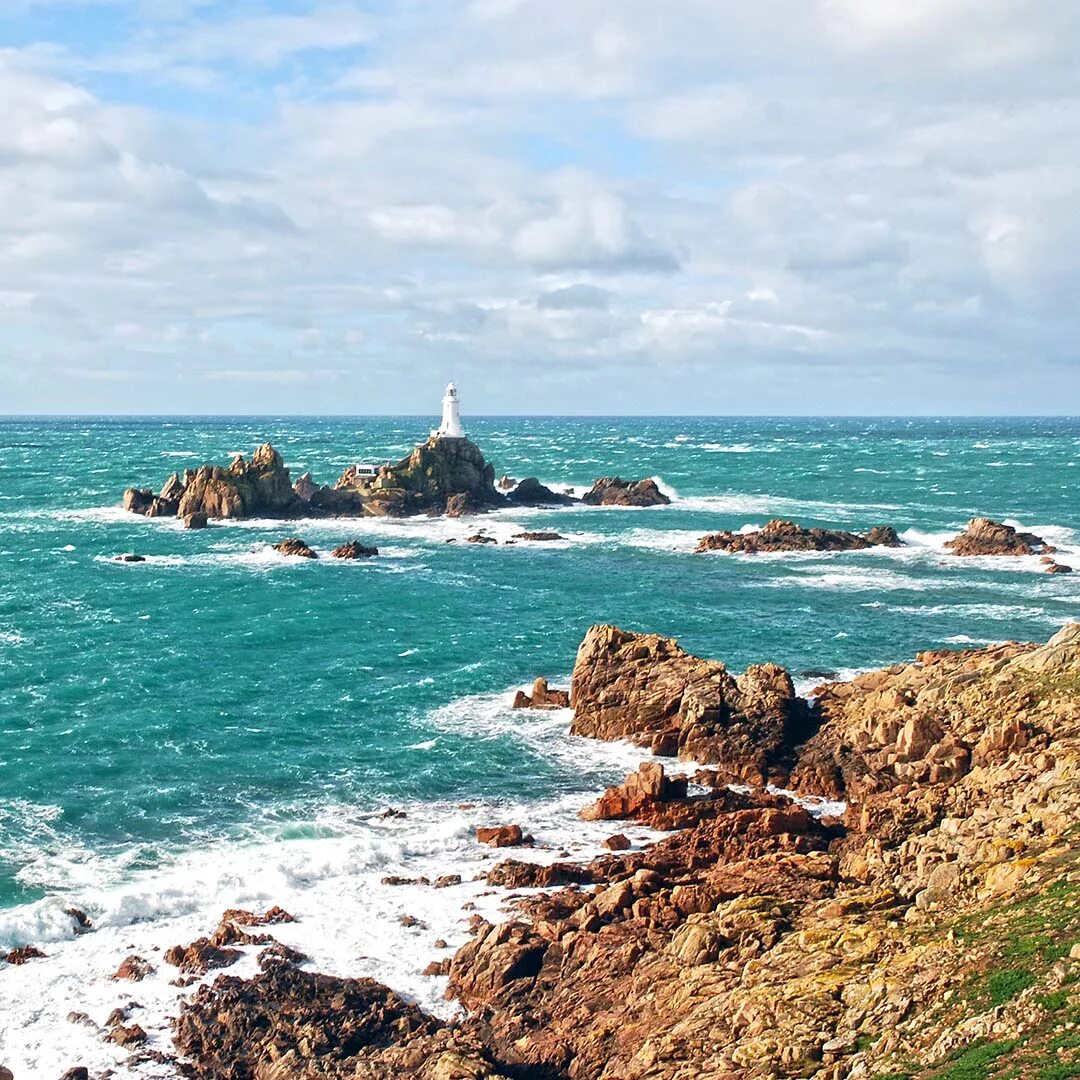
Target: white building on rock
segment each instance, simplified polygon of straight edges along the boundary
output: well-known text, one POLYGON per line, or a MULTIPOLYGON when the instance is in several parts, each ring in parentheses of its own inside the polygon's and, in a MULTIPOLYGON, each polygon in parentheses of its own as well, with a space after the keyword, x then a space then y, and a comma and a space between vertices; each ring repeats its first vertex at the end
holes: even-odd
POLYGON ((461 422, 459 412, 459 401, 455 384, 451 381, 447 386, 442 401, 442 419, 440 427, 432 433, 435 438, 465 438, 466 434, 461 422))

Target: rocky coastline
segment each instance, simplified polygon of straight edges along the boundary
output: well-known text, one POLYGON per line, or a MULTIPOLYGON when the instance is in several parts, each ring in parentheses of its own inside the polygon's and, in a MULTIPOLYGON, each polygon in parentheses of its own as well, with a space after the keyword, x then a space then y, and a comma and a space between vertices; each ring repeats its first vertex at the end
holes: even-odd
MULTIPOLYGON (((457 1022, 439 1021, 370 979, 336 978, 303 970, 304 957, 273 939, 274 927, 292 918, 286 912, 227 912, 211 935, 164 954, 183 980, 232 963, 244 945, 257 945, 262 973, 245 980, 224 973, 192 990, 174 1025, 179 1070, 196 1079, 263 1080, 414 1076, 431 1080, 600 1080, 845 1078, 1068 1077, 1080 1070, 1080 846, 1080 624, 1069 624, 1043 645, 1011 643, 962 651, 939 650, 798 696, 786 670, 764 663, 733 676, 721 662, 692 656, 671 639, 604 626, 590 628, 578 651, 570 692, 573 730, 582 737, 631 740, 656 752, 709 764, 686 777, 653 757, 581 811, 584 820, 642 823, 671 832, 664 840, 632 850, 626 836, 613 834, 606 853, 586 863, 503 860, 486 875, 489 888, 510 891, 511 918, 493 923, 474 917, 472 939, 428 970, 467 1011, 457 1022)), ((518 707, 563 708, 567 700, 540 679, 518 707)), ((478 831, 478 842, 513 845, 530 841, 517 824, 478 831)), ((136 1025, 118 1016, 107 1036, 145 1055, 136 1025)), ((139 979, 146 961, 130 956, 115 978, 139 979)))

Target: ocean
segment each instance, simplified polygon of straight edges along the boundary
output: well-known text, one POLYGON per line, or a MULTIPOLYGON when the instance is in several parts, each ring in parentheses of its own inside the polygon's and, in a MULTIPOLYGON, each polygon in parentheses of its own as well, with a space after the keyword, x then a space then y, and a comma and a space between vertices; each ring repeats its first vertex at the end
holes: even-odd
MULTIPOLYGON (((119 508, 125 486, 160 487, 169 473, 273 442, 293 472, 331 483, 350 462, 398 459, 426 436, 434 418, 241 418, 15 418, 0 421, 0 950, 32 943, 48 956, 19 967, 0 965, 0 1059, 19 1079, 57 1075, 76 1063, 138 1077, 175 1076, 168 1064, 126 1065, 128 1054, 66 1015, 85 1011, 96 1024, 133 996, 152 1048, 170 1050, 168 1022, 182 993, 160 951, 211 931, 225 907, 283 905, 299 919, 276 935, 308 954, 319 971, 375 977, 445 1016, 444 979, 420 974, 428 961, 465 940, 472 910, 495 915, 502 900, 476 880, 501 855, 475 845, 475 826, 518 822, 538 840, 528 857, 591 856, 612 825, 579 823, 576 811, 641 760, 641 750, 569 737, 569 712, 512 712, 512 693, 540 674, 565 687, 584 631, 599 621, 677 637, 688 650, 740 669, 756 660, 781 663, 807 688, 825 671, 844 675, 910 658, 917 650, 1046 637, 1080 612, 1080 574, 1048 576, 1037 558, 958 559, 941 546, 973 516, 987 515, 1041 534, 1080 572, 1080 420, 1066 419, 465 418, 470 435, 501 474, 582 492, 599 476, 654 477, 672 500, 670 507, 507 510, 473 519, 242 521, 188 533, 174 520, 136 518, 119 508), (907 545, 864 552, 743 556, 693 554, 702 533, 759 526, 772 517, 855 530, 892 523, 907 545), (379 558, 358 562, 282 558, 269 545, 294 534, 325 554, 349 538, 378 545, 379 558), (566 540, 477 546, 460 542, 481 528, 503 541, 524 530, 555 530, 566 540), (108 979, 131 951, 151 959, 157 974, 134 986, 108 979), (383 876, 462 874, 461 886, 382 886, 383 876), (96 929, 77 936, 67 908, 87 912, 96 929), (142 563, 115 562, 126 551, 146 556, 142 563)), ((255 972, 250 955, 230 972, 255 972)))

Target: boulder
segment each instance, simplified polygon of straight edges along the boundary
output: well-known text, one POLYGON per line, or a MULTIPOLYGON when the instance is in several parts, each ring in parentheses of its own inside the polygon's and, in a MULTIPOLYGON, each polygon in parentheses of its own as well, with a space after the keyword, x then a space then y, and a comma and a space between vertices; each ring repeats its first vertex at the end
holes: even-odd
POLYGON ((46 954, 35 946, 29 945, 13 948, 5 955, 4 959, 7 964, 17 966, 25 964, 34 959, 42 959, 46 958, 46 954))
POLYGON ((147 561, 145 556, 133 553, 127 553, 115 556, 114 561, 129 563, 141 563, 147 561))
POLYGON ((478 506, 469 491, 451 495, 446 501, 445 511, 446 517, 457 517, 470 516, 482 511, 484 507, 478 506))
POLYGON ((526 845, 532 843, 532 837, 524 835, 519 825, 513 824, 504 826, 488 827, 477 827, 476 836, 478 842, 497 848, 526 845))
POLYGON ((243 955, 238 949, 219 947, 208 937, 202 937, 186 946, 177 945, 168 949, 164 955, 165 962, 179 968, 182 973, 201 975, 205 974, 210 970, 229 966, 237 962, 243 955))
POLYGON ((571 684, 572 734, 605 739, 625 738, 694 760, 716 762, 725 781, 756 784, 783 783, 794 760, 794 749, 814 728, 808 704, 796 695, 789 673, 774 664, 754 665, 735 678, 721 662, 700 659, 684 651, 673 639, 631 632, 600 624, 589 629, 578 651, 571 684))
POLYGON ((670 779, 666 775, 663 765, 658 762, 643 762, 636 771, 629 774, 623 784, 608 789, 597 802, 581 811, 582 820, 618 820, 645 816, 645 812, 657 804, 686 798, 687 792, 687 782, 685 778, 670 779))
POLYGON ((197 511, 188 514, 183 518, 185 528, 190 530, 203 529, 208 528, 208 517, 206 513, 201 511, 197 511))
POLYGON ((619 833, 607 837, 602 843, 605 848, 612 851, 620 851, 629 850, 632 845, 630 839, 623 834, 619 833))
POLYGON ((549 710, 570 707, 570 696, 568 691, 550 689, 545 678, 540 677, 536 679, 533 685, 531 697, 523 691, 518 691, 515 696, 512 707, 516 709, 528 708, 549 710))
POLYGON ((1069 565, 1055 562, 1051 562, 1047 567, 1046 573, 1051 574, 1068 574, 1073 572, 1073 568, 1069 565))
POLYGON ((626 481, 618 477, 606 477, 596 480, 592 488, 582 496, 581 502, 591 505, 642 507, 670 504, 671 500, 660 491, 655 481, 650 478, 634 481, 626 481))
POLYGON ((289 537, 273 545, 273 549, 283 555, 308 559, 318 559, 317 553, 301 539, 294 537, 289 537))
POLYGON ((494 537, 483 533, 477 533, 466 538, 466 542, 471 544, 488 545, 494 545, 498 544, 498 540, 494 537))
MULTIPOLYGON (((66 1071, 60 1078, 60 1080, 90 1080, 88 1068, 84 1067, 75 1067, 66 1071)), ((0 1080, 2 1079, 4 1071, 0 1070, 0 1080)))
POLYGON ((1032 533, 1018 532, 1014 527, 986 518, 972 518, 964 531, 945 543, 945 547, 957 556, 983 556, 996 555, 1019 556, 1047 553, 1052 553, 1055 549, 1044 540, 1032 533))
POLYGON ((331 553, 332 557, 340 559, 353 560, 374 557, 379 554, 378 548, 373 546, 367 546, 357 541, 349 541, 335 548, 331 553))
POLYGON ((508 492, 507 497, 513 504, 520 506, 570 506, 576 501, 567 495, 556 492, 541 483, 534 476, 524 479, 508 492))
POLYGON ((132 954, 125 958, 111 978, 115 981, 125 980, 132 981, 141 981, 153 973, 155 969, 148 961, 138 955, 132 954))
POLYGON ((864 535, 815 527, 807 528, 787 520, 773 518, 761 529, 750 533, 724 531, 704 536, 698 541, 697 552, 725 551, 731 553, 754 554, 760 552, 803 551, 840 551, 861 550, 876 546, 898 547, 903 543, 892 526, 877 526, 864 535))
POLYGON ((305 504, 309 504, 319 491, 319 487, 314 481, 310 472, 308 472, 299 477, 293 486, 293 490, 296 496, 305 504))
POLYGON ((123 494, 123 507, 125 511, 145 515, 156 498, 150 489, 144 489, 128 488, 123 494))

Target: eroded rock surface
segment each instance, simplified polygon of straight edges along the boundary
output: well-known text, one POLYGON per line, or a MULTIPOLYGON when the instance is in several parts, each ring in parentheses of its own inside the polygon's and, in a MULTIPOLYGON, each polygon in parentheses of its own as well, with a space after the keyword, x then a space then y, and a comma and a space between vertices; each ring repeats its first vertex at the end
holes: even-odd
POLYGON ((723 551, 733 553, 755 554, 761 552, 806 551, 839 551, 862 550, 876 546, 900 547, 903 543, 892 526, 875 526, 866 535, 815 527, 807 528, 787 520, 775 519, 768 522, 762 529, 751 532, 737 532, 725 531, 703 536, 697 544, 697 552, 723 551))
POLYGON ((945 547, 957 556, 977 556, 1000 555, 1019 556, 1054 552, 1055 548, 1035 534, 1017 531, 1014 527, 986 518, 973 518, 969 523, 965 531, 946 543, 945 547))
POLYGON ((588 505, 621 506, 640 507, 671 504, 670 498, 661 492, 655 481, 650 478, 634 481, 626 481, 619 477, 604 477, 596 481, 591 489, 582 496, 581 501, 588 505))

